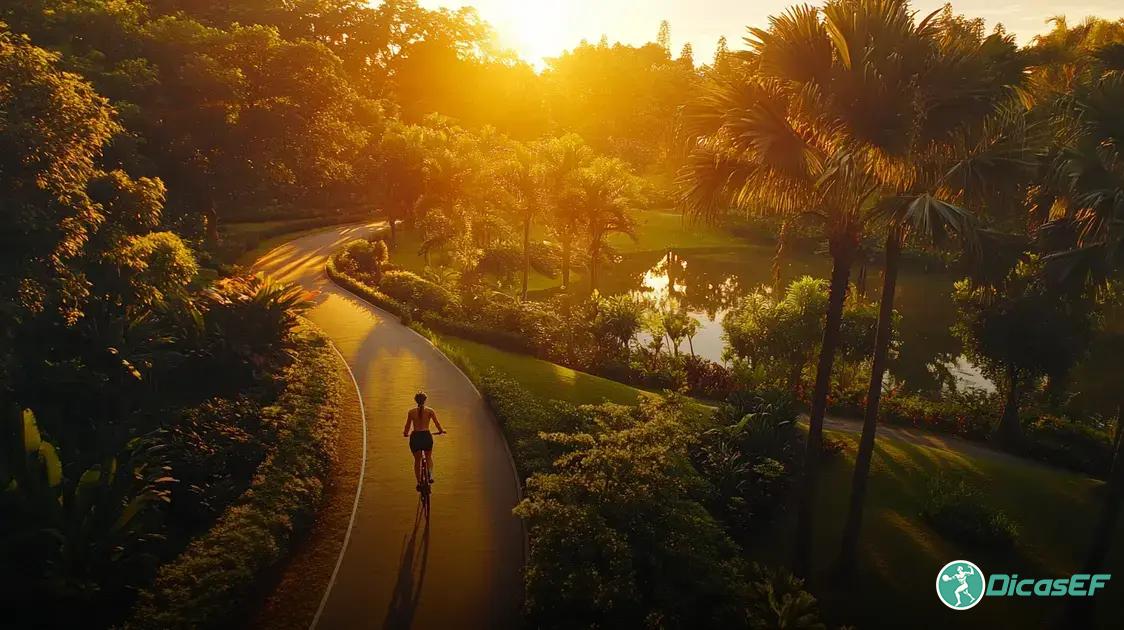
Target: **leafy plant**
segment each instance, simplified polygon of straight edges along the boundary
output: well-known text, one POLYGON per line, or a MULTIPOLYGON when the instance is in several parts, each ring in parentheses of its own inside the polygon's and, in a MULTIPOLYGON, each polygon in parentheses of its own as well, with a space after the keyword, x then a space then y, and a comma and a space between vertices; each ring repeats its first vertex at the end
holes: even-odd
POLYGON ((941 534, 958 543, 977 548, 1011 548, 1018 536, 1017 528, 1004 513, 989 506, 987 498, 976 488, 962 478, 950 477, 942 474, 928 480, 922 513, 923 518, 941 534))
POLYGON ((455 309, 457 302, 455 296, 446 289, 426 280, 415 274, 407 271, 391 271, 384 274, 382 280, 378 285, 380 290, 391 298, 419 309, 439 314, 450 314, 450 309, 455 309))
MULTIPOLYGON (((64 466, 55 447, 41 436, 34 414, 28 410, 5 416, 4 444, 9 455, 0 471, 0 482, 5 485, 0 501, 5 518, 0 524, 0 540, 8 565, 10 585, 2 597, 10 603, 20 602, 19 609, 36 604, 52 604, 37 620, 51 619, 53 624, 77 623, 78 606, 87 606, 101 597, 120 597, 131 587, 145 581, 157 562, 155 545, 161 540, 162 507, 169 501, 172 479, 155 440, 134 438, 121 453, 85 470, 73 481, 63 476, 64 466), (70 606, 58 606, 58 602, 69 602, 70 606)), ((86 613, 95 616, 102 613, 96 606, 86 613)))
POLYGON ((820 619, 817 601, 811 594, 804 589, 804 581, 783 570, 769 568, 755 562, 750 570, 749 595, 749 605, 746 612, 748 627, 755 630, 823 630, 827 627, 820 619))

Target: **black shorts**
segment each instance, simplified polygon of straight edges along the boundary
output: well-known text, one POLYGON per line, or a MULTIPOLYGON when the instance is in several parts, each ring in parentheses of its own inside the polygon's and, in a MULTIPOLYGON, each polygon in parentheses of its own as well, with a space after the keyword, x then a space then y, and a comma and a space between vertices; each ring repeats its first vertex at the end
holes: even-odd
POLYGON ((414 431, 410 436, 409 445, 412 452, 427 451, 432 451, 434 442, 432 434, 428 431, 414 431))

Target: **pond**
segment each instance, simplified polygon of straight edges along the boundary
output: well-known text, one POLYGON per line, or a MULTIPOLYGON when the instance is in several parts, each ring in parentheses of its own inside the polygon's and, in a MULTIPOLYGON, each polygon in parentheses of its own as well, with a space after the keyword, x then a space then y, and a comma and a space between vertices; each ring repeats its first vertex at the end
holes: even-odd
MULTIPOLYGON (((721 320, 739 297, 759 286, 771 284, 774 247, 766 245, 752 245, 747 247, 704 249, 629 254, 606 275, 601 290, 608 294, 635 292, 659 303, 673 297, 703 324, 693 343, 696 354, 721 363, 725 347, 721 320)), ((994 390, 994 385, 962 354, 961 345, 950 330, 955 320, 955 309, 951 296, 954 277, 946 272, 926 272, 909 268, 901 270, 896 301, 901 316, 899 353, 891 368, 892 374, 907 390, 937 392, 952 388, 973 388, 994 390)), ((804 275, 825 278, 829 276, 831 260, 813 253, 793 253, 784 260, 782 275, 785 283, 804 275)), ((866 273, 866 300, 877 300, 881 290, 881 270, 871 266, 866 273)))
MULTIPOLYGON (((621 262, 606 272, 601 289, 605 294, 635 293, 659 302, 673 297, 703 324, 692 345, 698 355, 722 363, 725 346, 721 321, 738 297, 762 285, 771 285, 775 246, 765 244, 736 247, 697 248, 626 254, 621 262)), ((944 391, 973 388, 991 392, 996 386, 963 354, 961 342, 950 332, 957 315, 951 295, 957 276, 945 271, 926 271, 903 264, 898 283, 896 307, 901 316, 898 334, 900 341, 899 353, 889 368, 893 377, 905 390, 936 395, 944 391)), ((1124 306, 1119 305, 1104 316, 1105 330, 1098 335, 1086 359, 1072 372, 1070 408, 1076 412, 1114 415, 1124 387, 1124 306)), ((805 275, 827 279, 830 273, 830 259, 811 252, 798 252, 785 257, 781 275, 785 283, 805 275)), ((866 299, 876 301, 881 293, 881 268, 871 264, 866 272, 866 299)), ((858 273, 857 268, 852 273, 853 283, 858 273)))

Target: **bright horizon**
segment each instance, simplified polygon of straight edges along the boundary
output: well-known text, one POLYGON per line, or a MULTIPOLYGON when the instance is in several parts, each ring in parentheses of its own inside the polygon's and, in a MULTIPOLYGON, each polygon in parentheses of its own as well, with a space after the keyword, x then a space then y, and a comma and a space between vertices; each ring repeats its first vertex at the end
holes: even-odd
MULTIPOLYGON (((612 43, 640 44, 655 40, 661 21, 666 19, 671 23, 672 53, 676 57, 685 43, 691 43, 697 63, 705 63, 712 59, 719 37, 726 36, 732 49, 741 48, 746 26, 767 26, 767 18, 796 3, 791 0, 764 0, 758 3, 738 0, 534 0, 420 0, 426 8, 475 6, 482 18, 494 27, 502 45, 515 51, 525 60, 541 68, 545 57, 552 57, 577 46, 582 39, 595 43, 605 34, 612 43)), ((1000 22, 1025 45, 1033 36, 1049 30, 1047 20, 1054 15, 1065 15, 1074 25, 1092 14, 1109 20, 1124 17, 1124 6, 1113 0, 1097 0, 1050 2, 1038 0, 1000 4, 983 0, 965 0, 953 3, 953 9, 968 16, 984 18, 989 28, 1000 22)), ((942 0, 924 0, 913 4, 919 14, 943 7, 942 0)))

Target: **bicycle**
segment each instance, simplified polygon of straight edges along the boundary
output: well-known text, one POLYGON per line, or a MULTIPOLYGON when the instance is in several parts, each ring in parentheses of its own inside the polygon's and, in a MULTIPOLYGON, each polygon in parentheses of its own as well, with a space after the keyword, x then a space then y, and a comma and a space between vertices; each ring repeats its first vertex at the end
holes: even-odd
MULTIPOLYGON (((420 468, 422 472, 422 479, 418 486, 421 504, 424 515, 428 520, 430 512, 430 498, 431 494, 430 471, 429 463, 425 451, 422 451, 420 457, 420 468)), ((433 435, 443 435, 446 431, 441 431, 433 435)))
POLYGON ((421 469, 423 473, 421 482, 418 487, 423 513, 428 521, 430 510, 430 505, 431 485, 429 480, 428 463, 426 455, 422 452, 420 461, 421 465, 421 469))

